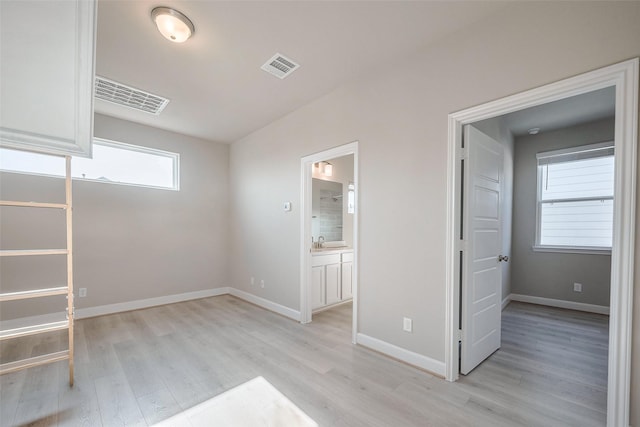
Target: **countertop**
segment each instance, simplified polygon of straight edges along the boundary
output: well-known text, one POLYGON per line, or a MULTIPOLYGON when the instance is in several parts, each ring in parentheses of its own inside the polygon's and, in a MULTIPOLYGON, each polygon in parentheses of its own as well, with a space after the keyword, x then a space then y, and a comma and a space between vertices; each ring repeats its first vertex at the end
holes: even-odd
POLYGON ((353 248, 349 247, 341 247, 339 248, 312 248, 311 252, 312 256, 319 255, 326 255, 353 252, 353 248))

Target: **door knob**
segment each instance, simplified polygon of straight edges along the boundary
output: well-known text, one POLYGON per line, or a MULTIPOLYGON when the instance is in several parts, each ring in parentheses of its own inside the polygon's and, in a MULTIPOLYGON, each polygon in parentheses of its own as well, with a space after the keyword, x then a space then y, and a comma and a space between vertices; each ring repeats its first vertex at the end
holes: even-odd
POLYGON ((503 262, 508 262, 509 258, 508 256, 500 255, 498 257, 498 261, 500 262, 505 261, 503 262))

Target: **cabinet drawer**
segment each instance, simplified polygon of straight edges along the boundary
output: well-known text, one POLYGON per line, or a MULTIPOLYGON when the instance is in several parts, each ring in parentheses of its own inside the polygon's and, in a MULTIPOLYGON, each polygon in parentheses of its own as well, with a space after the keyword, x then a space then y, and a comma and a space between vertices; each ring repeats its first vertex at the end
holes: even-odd
POLYGON ((354 260, 354 256, 353 252, 348 252, 350 253, 343 253, 342 256, 342 262, 351 262, 354 260))
POLYGON ((311 265, 314 266, 319 266, 324 265, 335 264, 340 263, 340 254, 332 254, 330 255, 316 255, 312 256, 312 260, 311 265))

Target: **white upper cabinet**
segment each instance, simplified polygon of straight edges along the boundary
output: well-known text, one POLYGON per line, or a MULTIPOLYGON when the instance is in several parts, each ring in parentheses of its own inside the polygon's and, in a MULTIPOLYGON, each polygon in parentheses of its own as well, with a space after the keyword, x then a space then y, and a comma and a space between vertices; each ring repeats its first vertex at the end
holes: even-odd
POLYGON ((95 46, 96 0, 56 0, 44 1, 22 0, 1 0, 0 8, 0 145, 56 154, 66 154, 90 157, 93 128, 93 91, 95 46))

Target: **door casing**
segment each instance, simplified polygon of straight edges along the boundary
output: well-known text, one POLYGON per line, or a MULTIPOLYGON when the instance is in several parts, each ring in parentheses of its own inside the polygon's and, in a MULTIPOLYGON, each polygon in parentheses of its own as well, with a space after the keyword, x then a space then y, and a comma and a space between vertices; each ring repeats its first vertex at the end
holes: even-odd
POLYGON ((353 248, 354 252, 353 269, 353 286, 352 343, 356 343, 358 311, 358 297, 359 293, 358 266, 359 195, 358 152, 358 140, 350 143, 306 156, 301 159, 301 219, 300 262, 301 268, 300 275, 300 323, 308 323, 312 321, 311 281, 311 255, 310 251, 312 206, 312 167, 314 163, 338 157, 354 155, 354 186, 355 206, 353 230, 353 248))
POLYGON ((448 120, 447 230, 446 247, 446 295, 445 372, 447 381, 455 381, 459 378, 458 339, 460 261, 459 254, 461 247, 459 236, 460 219, 461 175, 460 165, 463 125, 499 116, 607 87, 614 87, 616 92, 615 115, 615 168, 613 241, 611 265, 611 281, 609 337, 607 427, 629 425, 631 357, 631 344, 633 297, 635 229, 636 207, 636 182, 638 127, 638 100, 639 58, 626 61, 457 112, 449 115, 448 120))

